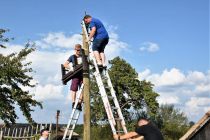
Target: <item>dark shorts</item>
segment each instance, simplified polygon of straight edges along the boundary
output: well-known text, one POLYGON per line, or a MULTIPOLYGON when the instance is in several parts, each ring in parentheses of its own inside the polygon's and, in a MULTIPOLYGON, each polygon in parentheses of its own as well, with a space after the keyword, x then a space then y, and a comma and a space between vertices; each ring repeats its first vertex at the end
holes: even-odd
POLYGON ((78 89, 78 87, 80 87, 82 83, 83 78, 81 77, 79 78, 73 78, 72 81, 71 85, 70 90, 75 91, 79 90, 78 89))
POLYGON ((109 41, 109 38, 106 38, 102 39, 96 39, 93 41, 92 50, 94 51, 98 51, 100 54, 100 52, 104 52, 104 50, 109 41))

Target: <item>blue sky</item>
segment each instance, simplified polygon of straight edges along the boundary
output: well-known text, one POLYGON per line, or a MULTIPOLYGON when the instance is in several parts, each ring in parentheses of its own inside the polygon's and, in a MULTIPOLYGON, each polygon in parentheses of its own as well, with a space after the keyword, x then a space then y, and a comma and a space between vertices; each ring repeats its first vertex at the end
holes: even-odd
MULTIPOLYGON (((71 105, 69 104, 62 104, 63 100, 67 97, 68 87, 62 86, 59 80, 60 77, 59 64, 65 61, 72 51, 72 44, 81 41, 80 35, 81 31, 80 23, 85 11, 95 17, 101 19, 109 31, 111 37, 111 41, 106 50, 107 55, 110 59, 118 55, 125 59, 134 67, 139 74, 140 80, 144 79, 149 80, 155 84, 155 89, 160 95, 159 103, 172 103, 184 111, 191 106, 191 112, 186 112, 190 119, 196 121, 210 108, 209 100, 210 96, 209 82, 210 78, 209 47, 209 0, 161 0, 157 1, 153 0, 111 1, 113 0, 99 1, 95 0, 89 1, 72 1, 62 0, 58 1, 42 0, 31 1, 21 0, 17 1, 7 0, 0 0, 2 14, 0 16, 0 28, 6 28, 11 30, 5 35, 16 38, 8 46, 10 52, 20 49, 28 39, 38 44, 37 52, 29 59, 33 61, 33 68, 37 71, 34 75, 36 81, 41 85, 35 89, 35 95, 38 99, 44 102, 45 109, 41 111, 36 110, 34 116, 37 121, 45 121, 50 120, 44 115, 41 120, 37 112, 42 112, 42 114, 49 113, 52 117, 55 112, 54 104, 61 109, 71 105), (52 90, 56 98, 45 98, 50 94, 38 93, 44 90, 48 91, 48 89, 52 90), (44 56, 48 58, 42 63, 44 56), (169 98, 171 99, 169 102, 165 101, 169 98), (57 58, 56 62, 52 59, 57 58), (43 98, 38 97, 42 94, 43 98), (52 67, 56 67, 55 71, 52 67), (196 106, 191 105, 196 104, 196 106)), ((22 115, 18 121, 24 121, 22 115)), ((65 124, 66 118, 64 114, 63 121, 65 124)))

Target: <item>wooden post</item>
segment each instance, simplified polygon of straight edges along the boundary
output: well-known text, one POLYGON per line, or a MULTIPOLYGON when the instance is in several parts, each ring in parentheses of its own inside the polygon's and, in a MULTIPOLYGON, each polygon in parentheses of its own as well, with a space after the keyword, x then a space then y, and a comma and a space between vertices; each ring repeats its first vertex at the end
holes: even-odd
POLYGON ((50 134, 49 132, 49 140, 51 140, 52 128, 52 123, 50 123, 49 130, 50 134))
POLYGON ((56 117, 56 138, 58 135, 58 124, 59 118, 60 110, 57 110, 56 117))
MULTIPOLYGON (((86 67, 83 63, 83 77, 84 89, 83 93, 84 105, 84 123, 83 127, 84 125, 83 134, 83 140, 90 140, 90 89, 89 72, 89 65, 90 64, 86 63, 86 67), (84 70, 84 65, 86 68, 86 70, 84 70)), ((82 29, 83 46, 82 48, 84 49, 86 58, 89 56, 89 46, 87 42, 86 43, 85 29, 82 29)))

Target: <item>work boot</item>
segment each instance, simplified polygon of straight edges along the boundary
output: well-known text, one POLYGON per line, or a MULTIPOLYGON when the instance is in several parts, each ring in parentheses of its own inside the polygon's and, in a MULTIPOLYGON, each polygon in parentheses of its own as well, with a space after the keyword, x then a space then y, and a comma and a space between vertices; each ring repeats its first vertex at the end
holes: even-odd
POLYGON ((74 108, 75 102, 72 102, 72 110, 74 108))
POLYGON ((82 104, 80 103, 79 102, 76 108, 77 109, 80 111, 82 111, 82 104))

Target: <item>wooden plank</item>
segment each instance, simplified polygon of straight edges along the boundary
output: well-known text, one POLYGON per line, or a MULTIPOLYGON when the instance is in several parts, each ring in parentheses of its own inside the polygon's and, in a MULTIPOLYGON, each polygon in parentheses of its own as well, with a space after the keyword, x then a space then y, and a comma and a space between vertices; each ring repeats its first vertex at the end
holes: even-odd
POLYGON ((16 127, 15 136, 16 137, 17 137, 18 129, 16 127))
POLYGON ((37 123, 36 132, 35 134, 37 134, 38 130, 38 125, 37 123))
POLYGON ((49 140, 51 139, 52 129, 52 123, 50 123, 49 128, 49 133, 50 131, 49 136, 49 140))
POLYGON ((11 136, 14 137, 15 132, 15 128, 13 128, 13 131, 11 136))
POLYGON ((27 131, 25 126, 23 133, 23 136, 26 136, 26 131, 27 131))
POLYGON ((34 127, 32 125, 31 130, 31 137, 33 135, 34 127))
POLYGON ((21 127, 19 130, 19 137, 21 137, 22 129, 21 127))
POLYGON ((0 131, 0 140, 4 139, 3 138, 3 131, 0 131))
POLYGON ((9 127, 7 134, 8 137, 10 133, 10 129, 9 127))
MULTIPOLYGON (((27 131, 26 132, 26 136, 29 136, 30 131, 30 127, 29 125, 27 129, 26 127, 27 131)), ((31 129, 31 131, 32 131, 32 130, 31 129)))

